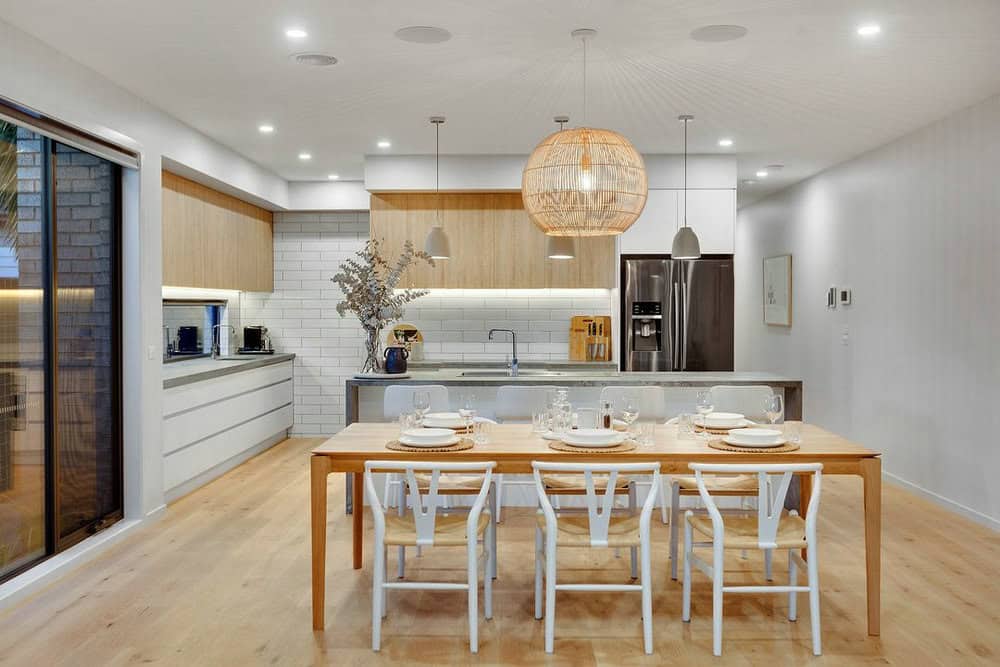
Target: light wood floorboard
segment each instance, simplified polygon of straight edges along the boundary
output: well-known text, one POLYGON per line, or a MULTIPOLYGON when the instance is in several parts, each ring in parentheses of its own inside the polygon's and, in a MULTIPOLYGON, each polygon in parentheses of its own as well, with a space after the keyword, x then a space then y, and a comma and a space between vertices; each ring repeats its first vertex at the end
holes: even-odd
MULTIPOLYGON (((707 579, 695 573, 691 624, 680 622, 681 586, 668 578, 666 526, 654 522, 654 656, 642 655, 639 594, 561 593, 558 598, 555 656, 543 654, 543 624, 532 617, 533 540, 531 511, 511 509, 501 527, 500 568, 495 594, 495 619, 481 622, 479 656, 469 655, 462 592, 390 592, 381 654, 370 652, 370 548, 363 571, 351 570, 350 519, 342 514, 343 475, 332 475, 326 633, 310 630, 309 451, 319 440, 291 438, 169 507, 164 518, 0 616, 0 665, 193 665, 552 664, 597 665, 636 664, 799 665, 803 664, 990 665, 1000 662, 1000 535, 954 515, 899 488, 884 487, 883 609, 882 637, 866 637, 861 481, 831 476, 824 480, 819 536, 825 656, 811 657, 807 599, 800 597, 798 623, 786 621, 786 596, 729 595, 725 603, 723 658, 711 658, 711 592, 707 579)), ((628 558, 615 559, 612 551, 564 550, 559 560, 566 581, 626 581, 628 558)), ((409 577, 460 580, 464 567, 461 549, 430 549, 408 560, 409 577)), ((733 552, 725 565, 731 581, 762 580, 761 558, 733 552)), ((775 558, 776 581, 787 575, 784 555, 775 558)))

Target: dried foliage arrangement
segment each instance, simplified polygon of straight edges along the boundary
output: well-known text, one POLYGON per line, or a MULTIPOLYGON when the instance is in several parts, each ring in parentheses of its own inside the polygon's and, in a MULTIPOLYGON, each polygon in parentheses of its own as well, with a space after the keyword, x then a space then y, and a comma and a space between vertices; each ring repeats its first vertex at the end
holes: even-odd
POLYGON ((422 260, 434 265, 433 259, 425 252, 415 250, 411 241, 406 241, 401 255, 392 264, 383 256, 382 243, 377 239, 369 239, 364 248, 356 253, 357 259, 351 258, 342 263, 339 271, 331 280, 339 286, 345 298, 337 304, 336 309, 341 318, 349 312, 356 314, 366 334, 366 358, 362 369, 363 373, 379 372, 382 367, 381 344, 381 330, 391 322, 402 318, 404 305, 428 293, 427 290, 405 289, 397 293, 396 289, 406 270, 410 265, 422 260))

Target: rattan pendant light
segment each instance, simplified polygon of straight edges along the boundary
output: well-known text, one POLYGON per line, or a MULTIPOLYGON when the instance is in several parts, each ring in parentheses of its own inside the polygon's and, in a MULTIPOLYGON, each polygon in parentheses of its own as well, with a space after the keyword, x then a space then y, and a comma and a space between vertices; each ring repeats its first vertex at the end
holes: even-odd
POLYGON ((633 224, 644 208, 647 195, 647 178, 643 158, 626 138, 614 131, 587 127, 586 84, 587 43, 597 32, 589 29, 573 30, 572 36, 583 41, 584 87, 584 127, 561 130, 543 139, 530 156, 522 174, 522 196, 525 209, 534 223, 550 236, 600 236, 621 234, 633 224))
POLYGON ((437 202, 436 221, 429 232, 425 240, 425 252, 435 260, 450 259, 450 242, 441 224, 441 211, 439 165, 440 158, 439 141, 440 127, 445 121, 444 116, 432 116, 429 120, 435 127, 436 136, 435 159, 435 189, 437 202))

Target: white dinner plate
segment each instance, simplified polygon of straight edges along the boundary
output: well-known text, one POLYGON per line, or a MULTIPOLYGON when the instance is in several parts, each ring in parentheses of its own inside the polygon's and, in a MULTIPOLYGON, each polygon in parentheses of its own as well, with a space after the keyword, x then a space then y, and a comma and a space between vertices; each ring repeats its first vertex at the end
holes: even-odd
POLYGON ((457 412, 440 412, 426 414, 423 420, 423 424, 427 427, 442 428, 461 428, 465 426, 465 422, 457 412))
POLYGON ((455 435, 453 430, 446 428, 411 428, 401 434, 411 440, 418 441, 433 442, 437 443, 447 440, 455 435))
POLYGON ((583 440, 576 438, 574 434, 571 432, 565 434, 560 440, 568 445, 585 448, 608 448, 616 446, 620 444, 626 440, 628 434, 617 432, 607 438, 607 440, 600 442, 587 439, 583 440))
POLYGON ((415 440, 404 435, 399 436, 399 442, 405 445, 413 447, 422 447, 426 448, 443 447, 458 443, 460 439, 458 435, 453 434, 448 439, 434 442, 423 440, 415 440))
POLYGON ((600 444, 608 442, 614 439, 620 432, 610 429, 582 428, 571 430, 573 438, 579 441, 600 444))
POLYGON ((784 435, 781 430, 768 428, 740 428, 729 430, 728 435, 742 441, 766 444, 774 441, 784 435))
MULTIPOLYGON (((756 423, 750 420, 743 418, 739 423, 734 426, 716 426, 710 424, 707 428, 719 430, 728 430, 740 428, 748 428, 756 425, 756 423)), ((704 421, 700 416, 696 416, 693 420, 693 424, 699 427, 705 428, 704 421)))
POLYGON ((731 436, 722 437, 724 443, 739 447, 748 448, 764 448, 777 447, 786 443, 786 439, 781 435, 768 442, 757 442, 746 440, 742 438, 731 436))

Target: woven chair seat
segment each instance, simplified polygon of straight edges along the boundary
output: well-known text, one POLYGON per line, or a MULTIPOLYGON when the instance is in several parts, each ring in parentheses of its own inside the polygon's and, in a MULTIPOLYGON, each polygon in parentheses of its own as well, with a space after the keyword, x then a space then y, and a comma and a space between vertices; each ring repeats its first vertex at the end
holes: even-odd
MULTIPOLYGON (((465 546, 467 542, 467 515, 446 515, 438 514, 435 518, 434 546, 465 546)), ((412 514, 401 517, 388 514, 385 517, 385 544, 397 546, 417 546, 417 541, 416 529, 412 514)), ((477 527, 477 537, 482 536, 491 519, 489 512, 485 510, 479 517, 477 527)))
MULTIPOLYGON (((543 483, 547 489, 560 490, 578 490, 585 493, 585 478, 583 474, 542 474, 543 483)), ((593 479, 595 490, 601 492, 606 488, 609 478, 608 474, 594 474, 593 479)), ((616 491, 626 492, 631 481, 627 476, 619 475, 616 479, 616 491)))
MULTIPOLYGON (((758 517, 750 517, 725 517, 724 522, 724 549, 759 549, 758 524, 758 517)), ((776 541, 777 549, 796 549, 803 548, 807 545, 804 519, 796 515, 785 515, 780 519, 776 541)), ((709 516, 699 514, 687 517, 687 520, 695 531, 711 539, 713 535, 712 521, 709 516)))
MULTIPOLYGON (((586 547, 591 546, 591 542, 589 526, 589 516, 572 516, 560 515, 557 521, 557 535, 556 540, 558 546, 586 547)), ((608 547, 631 547, 640 545, 639 521, 640 517, 636 514, 627 516, 612 516, 609 524, 608 537, 608 547)), ((544 515, 536 515, 538 526, 545 532, 547 525, 544 515)))
MULTIPOLYGON (((737 491, 745 491, 749 495, 757 496, 758 484, 756 477, 749 475, 704 475, 703 479, 709 493, 721 493, 737 491)), ((698 491, 697 483, 695 476, 672 476, 673 482, 678 484, 682 491, 698 491)))
MULTIPOLYGON (((484 479, 484 475, 475 475, 441 474, 438 480, 438 488, 439 492, 449 492, 453 493, 457 491, 466 492, 471 495, 478 494, 483 485, 484 479)), ((414 472, 414 475, 419 489, 423 491, 429 489, 432 477, 430 474, 414 472)))

